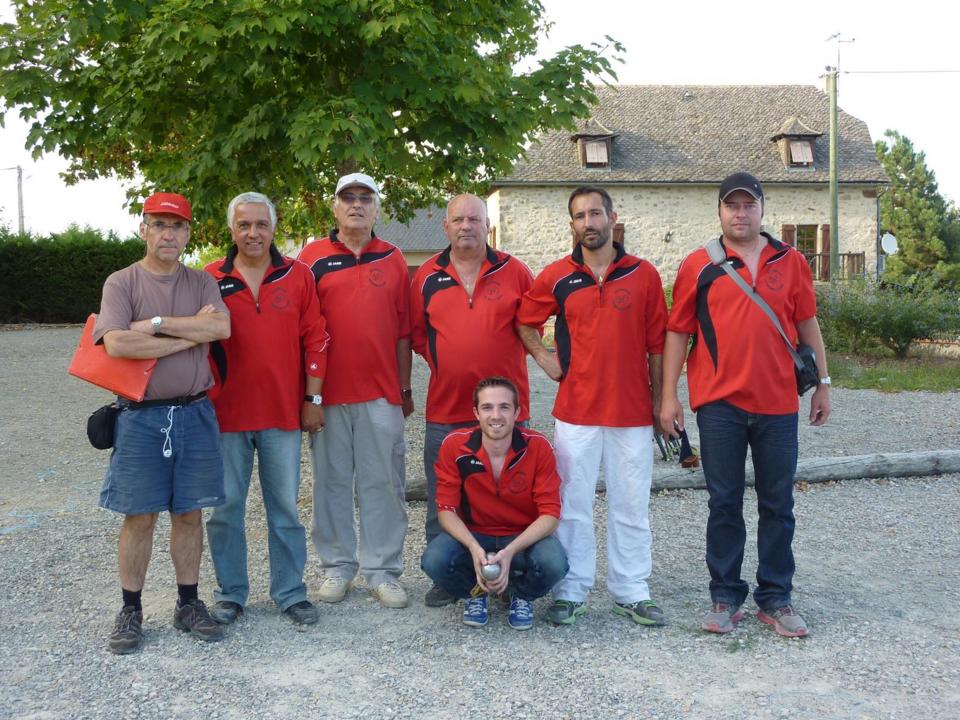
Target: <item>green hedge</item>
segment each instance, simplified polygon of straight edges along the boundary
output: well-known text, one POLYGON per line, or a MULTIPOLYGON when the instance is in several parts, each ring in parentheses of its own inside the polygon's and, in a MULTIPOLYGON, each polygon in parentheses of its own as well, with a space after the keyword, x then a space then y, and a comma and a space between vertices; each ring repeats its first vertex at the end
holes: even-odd
POLYGON ((913 287, 881 285, 865 279, 822 289, 818 298, 818 318, 828 350, 861 354, 885 348, 899 358, 906 357, 913 343, 918 340, 948 336, 955 337, 960 333, 960 303, 956 294, 930 284, 919 283, 913 287))
POLYGON ((109 274, 142 258, 144 254, 144 245, 140 239, 120 240, 113 232, 105 235, 94 229, 71 226, 67 231, 45 237, 16 235, 0 230, 0 265, 5 273, 0 288, 0 322, 76 323, 84 321, 89 313, 99 311, 102 285, 109 274))

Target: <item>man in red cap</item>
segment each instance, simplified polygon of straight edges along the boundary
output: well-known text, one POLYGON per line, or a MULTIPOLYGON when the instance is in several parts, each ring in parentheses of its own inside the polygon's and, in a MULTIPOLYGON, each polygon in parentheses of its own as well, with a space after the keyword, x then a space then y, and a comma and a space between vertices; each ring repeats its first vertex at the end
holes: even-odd
POLYGON ((399 248, 376 237, 372 231, 379 209, 379 187, 370 176, 356 172, 339 178, 332 207, 338 225, 328 237, 304 247, 299 257, 313 272, 321 308, 331 340, 323 389, 325 428, 311 435, 314 507, 312 535, 325 575, 317 596, 325 602, 341 602, 356 575, 385 608, 402 608, 408 605, 407 593, 398 581, 403 569, 403 546, 406 533, 404 419, 414 410, 410 385, 412 363, 409 315, 409 278, 404 258, 399 248), (359 512, 359 548, 354 513, 355 503, 359 512))
POLYGON ((830 413, 829 379, 822 337, 816 316, 816 301, 809 264, 800 253, 761 230, 765 197, 759 180, 744 171, 728 175, 719 186, 718 212, 722 235, 684 258, 677 275, 663 353, 663 390, 660 420, 664 433, 684 429, 684 412, 677 395, 677 383, 686 360, 690 407, 696 413, 704 475, 710 499, 706 535, 706 561, 710 575, 711 608, 700 625, 707 632, 728 633, 738 625, 750 587, 741 577, 746 534, 743 512, 746 451, 751 450, 758 506, 756 587, 753 592, 759 619, 787 638, 808 635, 807 624, 792 606, 791 592, 795 565, 791 546, 795 528, 793 488, 798 452, 798 401, 793 360, 781 333, 795 346, 799 340, 815 350, 820 382, 810 401, 809 422, 816 427, 825 423, 830 413), (750 288, 777 318, 780 330, 769 315, 745 292, 750 288), (689 337, 696 337, 688 356, 689 337))
POLYGON ((205 393, 214 384, 207 358, 209 342, 230 337, 230 317, 212 276, 185 267, 179 260, 190 238, 191 206, 185 196, 158 192, 146 200, 139 234, 146 244, 145 258, 107 277, 103 290, 101 306, 94 331, 94 341, 103 343, 109 356, 157 360, 142 403, 118 398, 122 410, 118 416, 113 449, 101 492, 100 505, 125 515, 117 548, 123 603, 109 639, 109 648, 118 655, 135 651, 142 644, 142 590, 152 547, 154 525, 161 510, 171 513, 170 549, 178 587, 173 626, 207 641, 220 640, 224 634, 198 597, 199 568, 203 544, 202 508, 224 503, 223 472, 216 415, 205 393))

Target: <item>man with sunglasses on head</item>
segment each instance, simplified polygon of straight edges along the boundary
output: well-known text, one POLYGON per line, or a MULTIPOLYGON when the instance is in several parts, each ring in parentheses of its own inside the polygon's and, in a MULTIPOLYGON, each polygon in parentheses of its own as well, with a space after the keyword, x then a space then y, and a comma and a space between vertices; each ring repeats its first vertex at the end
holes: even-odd
POLYGON ((326 237, 304 247, 298 258, 311 268, 330 340, 323 398, 326 427, 311 436, 314 507, 312 537, 325 574, 317 596, 326 603, 343 601, 350 584, 365 585, 385 608, 404 608, 410 602, 399 580, 403 570, 403 546, 406 533, 404 418, 414 411, 410 381, 412 363, 409 315, 409 275, 401 250, 372 234, 380 203, 379 186, 369 175, 354 173, 339 178, 332 209, 338 226, 326 237), (359 513, 359 548, 354 517, 355 498, 359 513))
POLYGON ((133 652, 142 644, 142 590, 151 553, 155 523, 161 510, 171 513, 170 548, 178 587, 173 626, 206 641, 220 640, 224 634, 198 597, 199 569, 203 543, 202 507, 215 507, 224 503, 223 471, 216 414, 205 392, 214 384, 207 358, 208 343, 230 337, 230 317, 214 281, 208 274, 185 267, 179 260, 190 238, 191 206, 185 196, 159 192, 147 198, 139 232, 147 247, 144 259, 107 277, 93 336, 113 358, 157 359, 142 402, 118 401, 122 409, 116 421, 115 442, 101 493, 100 506, 124 514, 117 550, 123 605, 109 639, 109 649, 118 655, 133 652))

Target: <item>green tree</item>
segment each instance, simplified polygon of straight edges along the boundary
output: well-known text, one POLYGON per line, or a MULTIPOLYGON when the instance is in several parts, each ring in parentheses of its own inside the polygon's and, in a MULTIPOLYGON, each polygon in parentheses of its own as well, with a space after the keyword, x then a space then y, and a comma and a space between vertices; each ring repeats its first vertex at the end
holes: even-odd
POLYGON ((331 217, 327 205, 338 175, 359 169, 382 181, 387 211, 402 219, 448 192, 480 188, 492 176, 506 173, 535 133, 570 126, 596 102, 592 80, 615 77, 611 65, 624 48, 608 37, 612 59, 598 46, 571 45, 526 73, 514 69, 536 52, 537 37, 548 28, 539 0, 51 0, 14 0, 18 22, 0 25, 0 91, 5 105, 33 122, 27 145, 35 156, 54 150, 70 160, 67 182, 113 174, 134 183, 128 195, 133 212, 150 188, 188 193, 197 213, 193 239, 214 242, 223 231, 224 205, 234 193, 254 188, 276 198, 282 215, 281 233, 319 232, 331 217))
POLYGON ((924 152, 917 152, 909 139, 892 130, 888 130, 885 135, 888 140, 878 140, 876 144, 877 156, 890 179, 890 185, 880 196, 881 225, 897 237, 899 245, 898 253, 887 259, 885 279, 900 283, 912 283, 917 276, 931 277, 940 284, 960 287, 960 212, 940 195, 933 170, 927 167, 924 152))

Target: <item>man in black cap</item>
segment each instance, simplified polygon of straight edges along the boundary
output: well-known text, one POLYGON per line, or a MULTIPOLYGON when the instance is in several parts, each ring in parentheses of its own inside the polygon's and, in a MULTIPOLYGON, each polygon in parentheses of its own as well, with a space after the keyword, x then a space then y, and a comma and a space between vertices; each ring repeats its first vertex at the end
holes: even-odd
POLYGON ((793 486, 798 450, 798 403, 793 359, 783 337, 771 318, 722 267, 727 263, 770 307, 793 347, 802 342, 814 348, 820 382, 811 399, 809 421, 814 426, 824 425, 830 413, 830 385, 823 342, 816 316, 816 300, 809 266, 803 255, 761 230, 764 196, 760 182, 750 174, 738 171, 722 181, 719 194, 720 238, 686 256, 676 278, 663 355, 663 392, 660 421, 664 431, 684 429, 683 409, 677 396, 677 382, 686 359, 691 410, 696 411, 704 473, 709 495, 709 514, 706 537, 706 560, 710 575, 711 609, 701 623, 707 632, 730 633, 744 615, 741 610, 750 586, 740 578, 746 535, 742 509, 747 446, 751 449, 758 503, 758 565, 754 598, 759 610, 757 617, 785 637, 802 637, 809 633, 805 621, 792 607, 791 592, 795 565, 791 547, 794 531, 793 486), (697 338, 687 358, 689 336, 697 338))

